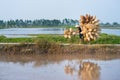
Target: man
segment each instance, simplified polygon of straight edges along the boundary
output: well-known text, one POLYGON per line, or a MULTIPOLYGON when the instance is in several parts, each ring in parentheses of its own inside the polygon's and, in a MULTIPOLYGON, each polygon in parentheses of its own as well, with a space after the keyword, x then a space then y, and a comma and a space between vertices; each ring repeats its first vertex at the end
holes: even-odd
POLYGON ((81 33, 82 31, 81 27, 78 25, 74 26, 77 28, 78 28, 79 37, 80 39, 80 43, 82 43, 83 39, 83 34, 81 33))

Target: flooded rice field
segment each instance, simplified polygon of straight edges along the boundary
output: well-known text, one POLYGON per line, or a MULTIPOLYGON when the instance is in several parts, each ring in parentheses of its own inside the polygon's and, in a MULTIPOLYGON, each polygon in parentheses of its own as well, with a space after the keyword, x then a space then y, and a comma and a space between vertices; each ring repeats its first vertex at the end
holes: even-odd
POLYGON ((23 37, 37 37, 35 36, 30 36, 30 34, 63 34, 64 32, 64 28, 9 28, 7 29, 0 29, 0 35, 3 35, 9 38, 23 37))
MULTIPOLYGON (((35 36, 30 36, 30 34, 63 34, 65 29, 66 28, 9 28, 7 29, 0 29, 0 35, 3 35, 9 38, 23 37, 37 37, 35 36)), ((103 29, 102 28, 101 33, 111 34, 120 36, 120 30, 118 29, 103 29)))
POLYGON ((120 54, 118 55, 109 54, 105 55, 99 55, 93 56, 93 54, 84 55, 76 54, 58 54, 60 55, 54 54, 49 55, 45 54, 40 54, 42 55, 0 55, 0 80, 120 80, 120 68, 119 70, 120 64, 120 54), (104 57, 99 57, 99 56, 103 56, 104 57))

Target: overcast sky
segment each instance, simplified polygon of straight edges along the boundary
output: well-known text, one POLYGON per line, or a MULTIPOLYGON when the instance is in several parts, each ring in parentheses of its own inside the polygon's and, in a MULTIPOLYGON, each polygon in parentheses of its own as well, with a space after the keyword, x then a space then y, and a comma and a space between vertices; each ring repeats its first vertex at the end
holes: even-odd
POLYGON ((7 20, 14 19, 12 20, 19 19, 28 19, 32 20, 37 19, 43 19, 41 18, 48 19, 62 19, 66 18, 75 19, 79 20, 80 15, 85 15, 87 13, 92 15, 96 15, 98 19, 100 19, 101 22, 111 22, 109 23, 115 22, 119 22, 120 24, 120 0, 0 0, 0 20, 7 20))

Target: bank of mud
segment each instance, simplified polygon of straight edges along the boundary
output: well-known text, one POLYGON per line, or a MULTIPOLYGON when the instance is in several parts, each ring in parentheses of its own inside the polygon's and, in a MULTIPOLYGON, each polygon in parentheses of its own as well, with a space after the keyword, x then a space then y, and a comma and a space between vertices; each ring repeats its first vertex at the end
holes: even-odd
POLYGON ((93 54, 91 55, 100 54, 100 55, 107 54, 114 54, 119 55, 120 53, 120 46, 118 45, 109 45, 101 44, 103 45, 99 44, 101 45, 97 44, 97 45, 92 44, 94 45, 83 44, 79 45, 75 44, 61 44, 46 42, 42 42, 44 43, 27 44, 22 43, 24 44, 0 44, 0 54, 18 55, 34 55, 38 54, 36 55, 41 54, 93 54))

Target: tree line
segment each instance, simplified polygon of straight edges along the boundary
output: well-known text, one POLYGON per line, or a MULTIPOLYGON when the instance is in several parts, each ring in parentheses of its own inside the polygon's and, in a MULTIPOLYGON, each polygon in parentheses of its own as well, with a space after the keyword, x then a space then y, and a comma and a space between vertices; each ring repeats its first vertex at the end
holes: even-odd
MULTIPOLYGON (((0 20, 0 29, 5 28, 22 28, 37 27, 45 27, 43 26, 49 27, 51 27, 54 26, 52 27, 56 26, 54 27, 60 26, 58 27, 63 26, 76 26, 74 25, 79 24, 79 21, 78 20, 68 19, 59 20, 55 19, 51 20, 47 19, 43 19, 31 20, 27 20, 18 19, 14 20, 7 20, 9 21, 0 20)), ((120 27, 120 24, 116 22, 111 23, 113 24, 106 22, 108 23, 100 23, 100 26, 103 27, 120 27)))
POLYGON ((27 27, 40 27, 43 26, 41 27, 47 26, 52 27, 53 26, 57 26, 55 27, 60 26, 71 26, 75 25, 79 23, 78 20, 68 19, 59 20, 55 19, 51 20, 46 19, 32 20, 25 20, 19 19, 21 20, 17 19, 15 20, 10 20, 6 21, 0 20, 0 28, 20 28, 24 27, 22 28, 27 27))
POLYGON ((116 22, 111 23, 107 22, 108 23, 100 23, 100 26, 103 27, 120 27, 120 24, 116 22))

